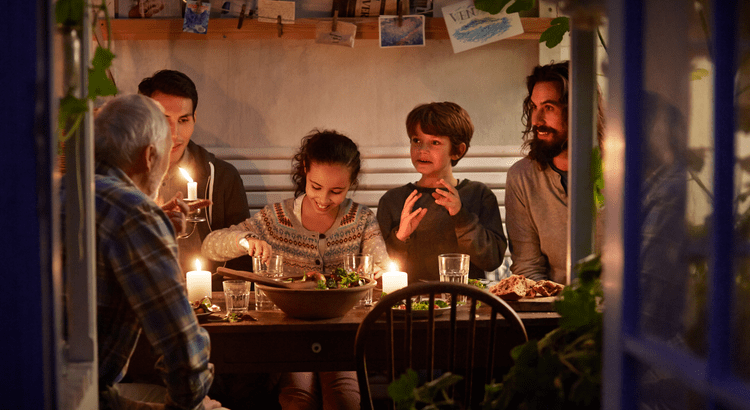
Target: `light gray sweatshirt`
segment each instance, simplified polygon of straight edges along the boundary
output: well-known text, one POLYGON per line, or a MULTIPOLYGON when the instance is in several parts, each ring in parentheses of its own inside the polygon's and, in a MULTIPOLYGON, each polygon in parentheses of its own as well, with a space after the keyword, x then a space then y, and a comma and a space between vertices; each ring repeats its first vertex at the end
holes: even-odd
POLYGON ((549 167, 542 171, 536 162, 524 157, 514 164, 508 171, 505 196, 506 224, 512 261, 511 272, 534 280, 547 279, 567 285, 567 246, 568 196, 561 182, 561 175, 549 167))

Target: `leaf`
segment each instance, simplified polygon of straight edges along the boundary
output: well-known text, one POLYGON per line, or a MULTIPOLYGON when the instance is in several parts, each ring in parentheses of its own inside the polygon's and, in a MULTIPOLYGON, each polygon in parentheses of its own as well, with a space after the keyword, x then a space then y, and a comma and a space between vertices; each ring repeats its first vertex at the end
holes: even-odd
POLYGON ((487 12, 491 14, 497 14, 502 11, 505 7, 511 0, 475 0, 474 4, 477 9, 487 12))
POLYGON ((92 66, 98 69, 105 70, 109 68, 112 64, 113 59, 117 56, 108 49, 98 46, 95 51, 94 56, 92 60, 92 66))
POLYGON ((604 184, 602 162, 600 148, 597 147, 592 150, 591 157, 591 176, 594 193, 594 202, 597 209, 602 209, 604 206, 604 194, 603 196, 604 184))
MULTIPOLYGON (((415 399, 419 402, 436 404, 439 402, 435 399, 443 392, 451 386, 457 383, 463 379, 462 376, 446 372, 436 379, 423 385, 415 390, 414 393, 415 399)), ((443 402, 453 403, 451 400, 443 400, 443 402)))
POLYGON ((559 44, 562 40, 565 34, 570 31, 569 26, 569 17, 559 17, 552 20, 550 27, 541 34, 539 42, 545 42, 548 48, 553 48, 559 44))
POLYGON ((79 99, 69 94, 61 99, 60 102, 58 118, 58 132, 60 140, 65 140, 71 136, 76 131, 83 113, 85 113, 88 109, 87 101, 84 99, 79 99))
POLYGON ((506 11, 508 14, 521 12, 530 10, 534 9, 535 5, 535 0, 516 0, 506 11))
POLYGON ((107 75, 107 69, 110 67, 115 56, 108 48, 97 47, 92 62, 92 66, 89 70, 89 78, 88 97, 93 100, 97 97, 117 94, 117 88, 113 81, 107 75))
POLYGON ((399 378, 393 381, 388 387, 388 394, 393 399, 396 404, 397 409, 404 410, 413 409, 415 401, 414 392, 417 387, 419 382, 417 373, 413 369, 408 369, 406 373, 399 378))
POLYGON ((691 73, 691 79, 692 81, 699 80, 711 74, 708 70, 701 68, 699 68, 694 70, 691 73))
POLYGON ((85 0, 58 0, 55 6, 55 17, 57 23, 69 27, 81 27, 83 23, 83 16, 85 5, 85 0))

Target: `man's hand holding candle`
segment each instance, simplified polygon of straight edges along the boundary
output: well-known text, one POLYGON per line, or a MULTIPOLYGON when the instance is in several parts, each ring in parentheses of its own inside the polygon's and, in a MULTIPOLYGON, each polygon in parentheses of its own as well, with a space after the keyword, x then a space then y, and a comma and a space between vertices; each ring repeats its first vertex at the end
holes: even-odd
POLYGON ((165 212, 172 223, 178 236, 186 232, 187 226, 186 219, 186 215, 195 210, 207 207, 212 204, 212 201, 208 199, 203 199, 194 201, 189 205, 184 201, 182 192, 178 191, 175 196, 162 206, 161 207, 165 212))

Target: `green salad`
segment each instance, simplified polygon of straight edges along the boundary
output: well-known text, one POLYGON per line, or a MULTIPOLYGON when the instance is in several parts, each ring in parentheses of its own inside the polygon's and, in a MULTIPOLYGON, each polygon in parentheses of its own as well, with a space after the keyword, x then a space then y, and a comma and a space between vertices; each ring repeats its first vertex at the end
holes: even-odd
MULTIPOLYGON (((429 310, 429 302, 427 299, 426 301, 412 302, 412 310, 429 310)), ((436 299, 434 302, 435 309, 445 308, 449 307, 449 303, 445 302, 444 300, 436 299)), ((405 302, 394 306, 393 309, 405 310, 406 308, 405 302)))
POLYGON ((336 289, 356 287, 365 285, 367 283, 366 279, 360 277, 358 273, 353 271, 348 272, 342 268, 337 268, 335 271, 326 277, 326 276, 318 272, 308 272, 303 278, 303 280, 315 280, 317 283, 316 289, 326 290, 327 289, 336 289))

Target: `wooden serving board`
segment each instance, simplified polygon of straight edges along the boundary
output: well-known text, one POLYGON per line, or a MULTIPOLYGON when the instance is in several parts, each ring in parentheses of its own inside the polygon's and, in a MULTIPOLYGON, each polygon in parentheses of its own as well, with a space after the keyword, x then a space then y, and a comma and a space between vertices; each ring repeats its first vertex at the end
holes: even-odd
POLYGON ((554 302, 559 298, 555 296, 546 297, 525 298, 517 301, 506 301, 512 308, 518 312, 555 312, 554 302))

